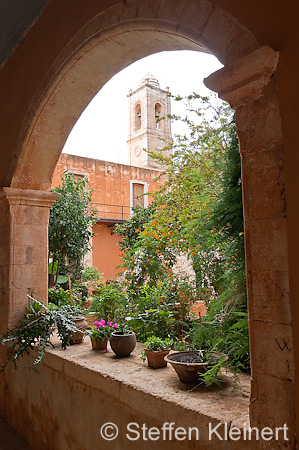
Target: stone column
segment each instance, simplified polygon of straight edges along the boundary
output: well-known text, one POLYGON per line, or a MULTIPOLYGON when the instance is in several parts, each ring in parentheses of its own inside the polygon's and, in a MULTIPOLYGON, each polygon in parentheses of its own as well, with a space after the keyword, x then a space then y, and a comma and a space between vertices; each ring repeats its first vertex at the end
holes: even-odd
POLYGON ((28 302, 27 293, 47 304, 48 268, 48 226, 50 207, 55 200, 60 197, 58 193, 4 187, 0 192, 0 227, 1 231, 0 250, 0 306, 1 310, 0 321, 0 333, 23 317, 28 302))
MULTIPOLYGON (((24 316, 28 302, 27 293, 47 304, 48 272, 48 227, 50 207, 60 194, 49 192, 4 187, 0 192, 0 309, 0 335, 15 324, 24 316)), ((0 372, 0 415, 4 415, 5 392, 4 375, 0 372)), ((8 350, 0 346, 0 366, 6 358, 8 350)))
POLYGON ((251 426, 270 427, 288 426, 289 445, 295 438, 294 371, 292 330, 289 295, 288 264, 288 249, 285 202, 285 182, 283 140, 275 73, 279 55, 269 47, 262 47, 257 50, 213 74, 204 81, 208 88, 218 92, 220 98, 229 102, 236 112, 236 120, 241 154, 245 236, 246 267, 252 373, 250 409, 251 426))

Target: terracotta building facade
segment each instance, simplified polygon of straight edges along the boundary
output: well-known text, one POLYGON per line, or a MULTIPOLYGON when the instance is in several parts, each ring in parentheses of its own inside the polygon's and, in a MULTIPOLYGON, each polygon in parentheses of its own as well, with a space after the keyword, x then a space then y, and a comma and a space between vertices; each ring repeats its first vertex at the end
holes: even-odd
POLYGON ((62 153, 60 157, 54 173, 52 185, 54 187, 60 184, 65 170, 80 178, 85 177, 89 182, 88 186, 92 189, 92 205, 97 211, 98 222, 92 227, 95 234, 92 240, 92 251, 87 255, 86 264, 95 266, 103 276, 103 280, 115 279, 120 271, 117 267, 121 262, 119 244, 118 246, 119 237, 114 233, 115 223, 122 223, 130 217, 133 209, 137 204, 145 207, 152 202, 152 196, 146 194, 156 191, 162 181, 154 182, 160 172, 154 169, 148 169, 71 155, 62 153))
POLYGON ((147 73, 140 81, 138 89, 129 93, 129 117, 128 152, 130 165, 125 165, 89 158, 80 157, 62 153, 55 169, 52 182, 52 188, 60 184, 65 171, 72 173, 75 177, 88 179, 88 185, 92 190, 92 205, 97 211, 98 221, 93 228, 92 250, 86 256, 84 265, 97 267, 99 272, 103 274, 103 280, 116 279, 120 271, 119 266, 121 262, 118 236, 114 232, 116 223, 121 223, 130 218, 137 204, 146 207, 151 203, 153 198, 150 194, 159 189, 163 183, 163 179, 156 180, 160 173, 161 165, 157 164, 149 155, 148 151, 156 151, 171 142, 171 120, 168 116, 171 112, 169 90, 162 90, 156 77, 147 73))

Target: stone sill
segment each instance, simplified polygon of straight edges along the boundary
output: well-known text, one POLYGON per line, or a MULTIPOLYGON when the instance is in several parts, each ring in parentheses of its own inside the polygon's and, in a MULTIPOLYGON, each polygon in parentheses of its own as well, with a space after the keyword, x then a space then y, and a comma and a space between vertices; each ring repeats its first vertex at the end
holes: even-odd
POLYGON ((192 392, 188 391, 192 385, 182 383, 171 366, 161 369, 152 369, 148 367, 146 362, 142 362, 139 355, 144 346, 138 343, 134 352, 127 358, 117 358, 108 346, 109 352, 96 351, 92 350, 89 338, 85 338, 85 342, 71 346, 64 350, 60 348, 48 349, 44 358, 43 364, 73 380, 100 391, 140 413, 151 417, 162 423, 175 421, 176 426, 186 427, 195 426, 201 429, 205 428, 208 436, 209 423, 214 426, 221 422, 241 428, 249 428, 249 410, 250 376, 246 374, 241 374, 239 386, 234 390, 232 374, 224 374, 225 381, 221 387, 198 387, 192 392))

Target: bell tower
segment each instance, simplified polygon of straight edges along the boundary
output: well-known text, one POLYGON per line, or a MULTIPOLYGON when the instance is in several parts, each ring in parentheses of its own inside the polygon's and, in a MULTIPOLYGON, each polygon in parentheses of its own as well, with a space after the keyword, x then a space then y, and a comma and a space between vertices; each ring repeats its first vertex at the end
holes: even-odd
POLYGON ((154 168, 161 169, 161 165, 157 164, 144 149, 152 151, 165 147, 168 142, 172 141, 171 130, 171 119, 166 116, 171 114, 169 88, 162 90, 156 77, 147 73, 141 80, 138 88, 134 91, 130 90, 128 95, 129 103, 129 131, 128 144, 130 165, 145 168, 154 168), (159 121, 158 118, 166 117, 159 121))

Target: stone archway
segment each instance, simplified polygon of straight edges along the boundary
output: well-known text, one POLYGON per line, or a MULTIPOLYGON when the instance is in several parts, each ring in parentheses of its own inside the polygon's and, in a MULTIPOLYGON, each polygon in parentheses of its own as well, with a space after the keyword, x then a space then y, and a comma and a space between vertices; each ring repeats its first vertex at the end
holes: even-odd
MULTIPOLYGON (((237 110, 237 127, 241 145, 245 214, 246 252, 252 360, 252 390, 250 412, 253 425, 282 426, 287 423, 290 430, 290 440, 294 435, 294 419, 292 342, 288 292, 286 225, 284 214, 284 181, 282 136, 275 76, 278 54, 269 48, 261 48, 249 32, 228 13, 204 0, 196 0, 188 2, 131 0, 117 4, 93 19, 71 40, 63 53, 58 56, 35 96, 20 133, 19 157, 11 172, 11 187, 5 189, 1 200, 6 206, 11 222, 23 213, 22 233, 27 231, 37 215, 41 216, 41 208, 49 208, 50 198, 41 205, 42 192, 47 197, 54 169, 64 143, 77 118, 95 94, 112 75, 133 61, 156 51, 178 49, 189 49, 212 52, 227 66, 207 80, 207 86, 215 90, 237 110), (277 397, 281 399, 281 407, 277 408, 277 397)), ((18 288, 26 285, 19 261, 14 258, 10 270, 15 278, 8 292, 10 297, 8 305, 12 305, 18 288)), ((37 290, 46 283, 43 279, 34 281, 37 290)), ((24 305, 19 297, 15 318, 24 305)), ((46 228, 47 213, 41 219, 44 232, 46 228)), ((12 231, 9 246, 18 239, 12 231)), ((33 238, 29 245, 34 248, 36 244, 33 238)), ((33 264, 27 260, 27 270, 33 264)), ((44 271, 45 261, 40 263, 44 271)))
POLYGON ((186 4, 177 0, 159 1, 132 0, 124 3, 118 3, 93 19, 70 41, 63 54, 59 55, 35 96, 23 127, 25 131, 20 141, 19 156, 11 177, 10 187, 48 190, 51 184, 52 175, 62 148, 73 126, 84 109, 99 90, 113 75, 131 63, 147 55, 164 50, 175 50, 188 49, 212 53, 224 64, 228 64, 258 48, 258 44, 251 34, 239 22, 223 9, 214 6, 205 0, 193 0, 186 4))

